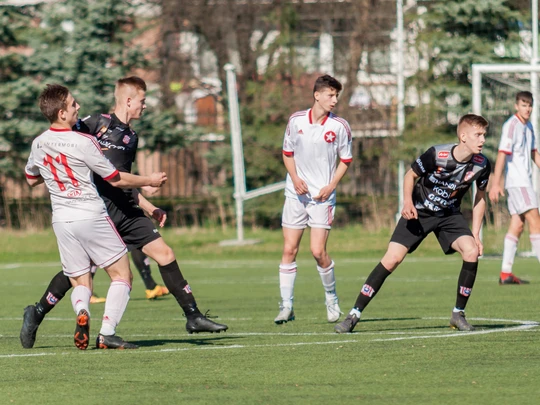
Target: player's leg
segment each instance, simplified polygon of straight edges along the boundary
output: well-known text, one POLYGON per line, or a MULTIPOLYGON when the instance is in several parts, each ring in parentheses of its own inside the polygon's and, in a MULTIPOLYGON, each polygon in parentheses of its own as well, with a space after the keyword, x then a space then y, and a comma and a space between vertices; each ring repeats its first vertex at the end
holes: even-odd
POLYGON ((282 213, 282 218, 283 248, 281 261, 279 265, 279 283, 281 300, 279 306, 279 312, 274 321, 277 324, 282 324, 295 319, 293 306, 294 298, 294 288, 297 272, 296 256, 298 252, 301 239, 308 222, 308 215, 305 204, 301 202, 296 198, 290 198, 286 197, 282 213))
POLYGON ((162 237, 160 237, 143 246, 142 251, 148 256, 157 262, 163 280, 167 288, 176 299, 187 318, 186 329, 189 333, 210 332, 219 332, 228 330, 227 325, 217 323, 209 319, 200 312, 190 286, 180 270, 178 263, 172 250, 165 242, 162 237))
POLYGON ((90 312, 89 308, 90 302, 90 298, 92 294, 92 279, 90 269, 88 268, 86 273, 79 276, 70 277, 70 280, 74 287, 71 294, 72 307, 77 315, 75 332, 74 333, 74 342, 76 347, 81 350, 85 350, 88 347, 90 334, 90 312))
POLYGON ((522 215, 512 214, 509 227, 504 239, 504 243, 503 254, 499 284, 514 284, 514 280, 520 280, 512 274, 512 270, 519 239, 524 229, 524 223, 525 217, 522 215))
POLYGON ((473 288, 477 274, 478 264, 478 248, 472 235, 465 235, 456 239, 451 245, 452 249, 461 254, 463 260, 461 270, 458 279, 455 307, 452 312, 452 316, 450 322, 450 326, 461 331, 471 331, 475 328, 468 323, 465 317, 465 309, 473 288))
MULTIPOLYGON (((529 212, 538 214, 538 207, 536 195, 532 187, 512 187, 507 189, 507 199, 508 209, 511 216, 510 226, 504 240, 503 261, 499 281, 499 285, 526 284, 529 282, 521 279, 513 274, 512 269, 513 264, 517 250, 518 241, 523 231, 527 213, 529 212)), ((531 223, 536 223, 535 218, 531 218, 531 222, 529 221, 531 242, 539 238, 535 237, 540 233, 540 225, 535 232, 535 225, 531 227, 531 223)))
POLYGON ((166 287, 176 299, 187 318, 186 328, 188 332, 218 332, 228 330, 227 326, 212 321, 204 316, 199 310, 189 285, 182 274, 173 251, 165 242, 151 220, 145 216, 141 209, 127 215, 117 212, 112 218, 120 234, 130 250, 141 248, 143 253, 158 263, 158 267, 166 287))
POLYGON ((153 278, 151 273, 150 262, 147 256, 139 249, 135 249, 131 251, 131 257, 145 285, 145 293, 147 299, 152 299, 169 294, 169 290, 164 286, 157 284, 153 278))
POLYGON ((80 239, 93 263, 105 270, 109 276, 111 280, 107 295, 101 328, 96 340, 96 347, 100 349, 114 348, 119 349, 136 349, 136 345, 126 342, 116 334, 116 329, 128 305, 132 282, 132 275, 127 254, 127 249, 110 218, 104 217, 85 223, 87 221, 79 221, 80 239))
POLYGON ((404 259, 408 253, 412 253, 436 226, 438 222, 438 218, 427 216, 423 216, 419 214, 419 218, 414 220, 407 220, 401 216, 391 238, 386 253, 367 278, 358 295, 354 306, 344 320, 336 325, 334 329, 337 333, 345 333, 352 332, 354 328, 360 319, 362 312, 375 296, 381 288, 386 279, 399 265, 404 259))
POLYGON ((307 209, 309 216, 308 224, 311 228, 310 241, 310 248, 313 256, 316 261, 318 270, 325 293, 325 300, 327 311, 327 320, 330 322, 337 322, 341 314, 338 298, 336 292, 336 284, 334 271, 335 263, 330 257, 326 248, 331 226, 333 222, 335 210, 335 206, 319 204, 311 204, 307 209))

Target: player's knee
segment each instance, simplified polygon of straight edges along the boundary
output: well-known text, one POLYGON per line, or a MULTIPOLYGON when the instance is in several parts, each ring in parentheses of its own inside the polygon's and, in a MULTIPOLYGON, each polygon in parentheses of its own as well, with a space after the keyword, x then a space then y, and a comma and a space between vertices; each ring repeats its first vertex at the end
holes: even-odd
POLYGON ((479 254, 478 247, 474 244, 467 244, 469 245, 463 247, 462 252, 461 252, 463 260, 469 262, 476 262, 478 259, 479 254))
POLYGON ((285 245, 283 251, 283 255, 287 257, 296 257, 296 256, 298 252, 298 247, 294 246, 285 245))
POLYGON ((326 252, 324 248, 315 247, 311 247, 311 252, 315 260, 318 262, 322 261, 322 259, 324 259, 326 255, 326 252))

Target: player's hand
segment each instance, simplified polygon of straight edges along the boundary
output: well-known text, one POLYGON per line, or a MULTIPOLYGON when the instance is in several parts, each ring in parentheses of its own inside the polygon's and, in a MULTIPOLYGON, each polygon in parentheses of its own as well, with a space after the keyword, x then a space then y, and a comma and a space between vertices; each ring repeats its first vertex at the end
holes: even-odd
POLYGON ((307 184, 302 179, 298 178, 295 182, 293 179, 293 183, 296 193, 299 195, 307 194, 309 191, 307 184))
POLYGON ((159 208, 155 208, 157 209, 154 209, 151 215, 153 216, 151 217, 157 221, 158 221, 160 227, 163 227, 166 221, 167 217, 167 215, 165 211, 159 208))
POLYGON ((320 202, 324 202, 328 200, 329 197, 335 189, 332 186, 328 185, 320 189, 319 193, 317 196, 313 197, 313 200, 320 202))
POLYGON ((409 202, 404 202, 403 208, 402 209, 401 214, 405 219, 409 220, 418 218, 418 214, 416 209, 412 201, 407 201, 409 202))
POLYGON ((504 197, 504 189, 497 184, 493 184, 489 192, 489 198, 492 203, 496 203, 500 200, 499 199, 500 196, 504 197))
POLYGON ((479 238, 475 237, 475 241, 478 249, 478 255, 479 257, 483 255, 483 244, 479 238))
POLYGON ((141 188, 147 195, 152 195, 158 192, 159 191, 159 187, 146 186, 141 188))
POLYGON ((150 186, 155 187, 160 187, 167 181, 167 177, 166 173, 162 172, 155 172, 150 175, 150 186))

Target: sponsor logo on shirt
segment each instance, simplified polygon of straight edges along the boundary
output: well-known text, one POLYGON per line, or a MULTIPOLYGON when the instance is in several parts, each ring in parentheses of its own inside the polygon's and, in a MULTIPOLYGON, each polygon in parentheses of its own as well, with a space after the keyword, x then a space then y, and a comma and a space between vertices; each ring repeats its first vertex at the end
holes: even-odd
POLYGON ((82 195, 82 191, 79 189, 75 189, 77 190, 72 190, 67 193, 67 197, 71 198, 75 198, 80 196, 82 195))
POLYGON ((472 160, 474 163, 481 164, 483 163, 485 159, 480 155, 475 155, 472 160))
POLYGON ((449 151, 442 151, 438 152, 438 158, 441 159, 447 159, 449 157, 450 153, 449 151))
POLYGON ((466 287, 462 286, 460 286, 460 295, 468 297, 471 293, 471 288, 466 287))
POLYGON ((130 141, 130 137, 127 135, 125 135, 122 141, 123 141, 124 144, 128 144, 130 141))
POLYGON ((464 178, 464 182, 466 182, 470 180, 474 175, 474 172, 472 171, 468 171, 470 172, 467 172, 464 178))
POLYGON ((324 138, 327 143, 331 143, 335 141, 336 137, 336 134, 332 131, 328 131, 330 132, 325 133, 324 138))
POLYGON ((372 297, 375 292, 373 288, 370 286, 366 284, 364 284, 361 290, 361 294, 366 295, 364 296, 372 297))

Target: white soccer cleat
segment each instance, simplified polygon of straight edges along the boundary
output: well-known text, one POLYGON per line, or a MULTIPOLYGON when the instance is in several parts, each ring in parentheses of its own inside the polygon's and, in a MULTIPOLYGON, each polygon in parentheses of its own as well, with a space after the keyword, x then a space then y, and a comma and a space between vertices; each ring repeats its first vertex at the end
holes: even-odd
POLYGON ((334 293, 331 297, 327 295, 326 299, 327 315, 328 322, 333 323, 337 322, 339 320, 340 316, 342 313, 339 306, 338 301, 338 297, 334 293))
POLYGON ((294 311, 292 307, 285 307, 281 305, 280 306, 280 311, 276 318, 275 317, 274 322, 277 324, 281 324, 289 322, 287 321, 291 321, 295 320, 295 318, 294 311))

